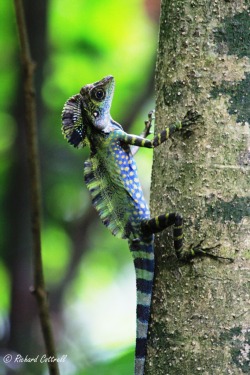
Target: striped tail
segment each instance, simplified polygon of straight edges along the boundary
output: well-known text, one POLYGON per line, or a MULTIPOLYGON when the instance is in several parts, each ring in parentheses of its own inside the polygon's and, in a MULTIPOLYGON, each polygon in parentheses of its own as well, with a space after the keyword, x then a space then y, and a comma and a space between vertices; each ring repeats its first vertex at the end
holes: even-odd
POLYGON ((154 271, 154 259, 153 236, 151 236, 147 242, 141 239, 130 242, 130 249, 132 253, 134 261, 136 276, 137 307, 136 312, 136 339, 135 362, 135 375, 144 375, 144 369, 146 356, 147 342, 148 330, 150 314, 151 302, 153 285, 154 271))

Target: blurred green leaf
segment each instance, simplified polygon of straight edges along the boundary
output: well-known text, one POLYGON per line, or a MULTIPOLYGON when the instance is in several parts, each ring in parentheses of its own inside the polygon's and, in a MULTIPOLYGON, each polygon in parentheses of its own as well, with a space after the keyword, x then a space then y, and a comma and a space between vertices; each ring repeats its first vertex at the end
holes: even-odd
POLYGON ((8 273, 3 263, 1 261, 0 263, 0 297, 1 295, 0 302, 0 312, 1 314, 4 313, 6 314, 8 309, 9 309, 9 305, 10 301, 9 297, 10 289, 10 282, 8 273))
POLYGON ((121 356, 112 360, 109 362, 99 363, 83 371, 78 372, 74 375, 119 375, 132 375, 134 372, 134 351, 129 351, 121 356))
POLYGON ((14 143, 16 135, 16 125, 13 117, 9 114, 5 112, 0 112, 0 155, 1 155, 7 151, 11 151, 10 149, 11 147, 14 143))
MULTIPOLYGON (((126 108, 123 104, 131 102, 133 97, 143 86, 149 65, 152 61, 152 55, 155 50, 156 31, 144 12, 142 0, 129 0, 125 2, 114 0, 71 2, 70 0, 54 0, 50 2, 49 34, 53 49, 47 65, 47 70, 53 73, 47 76, 43 91, 44 99, 49 108, 61 108, 68 96, 78 93, 82 85, 96 81, 109 74, 113 74, 119 83, 119 90, 123 99, 120 103, 120 112, 126 108)), ((114 100, 113 113, 116 113, 117 102, 114 100)))
POLYGON ((60 220, 70 221, 79 218, 85 210, 90 204, 89 199, 88 193, 85 189, 81 189, 71 180, 65 180, 64 181, 56 184, 51 187, 48 192, 47 200, 48 210, 51 214, 53 216, 60 220))
POLYGON ((50 284, 55 284, 60 281, 68 262, 70 254, 71 242, 67 235, 60 226, 52 225, 47 225, 42 232, 42 250, 43 262, 45 271, 46 279, 50 284))
POLYGON ((0 43, 1 56, 0 63, 0 79, 1 83, 0 96, 0 108, 6 109, 9 108, 13 94, 17 84, 18 62, 16 58, 17 41, 16 34, 15 24, 12 20, 13 16, 13 8, 9 2, 1 1, 0 4, 0 36, 1 34, 0 43))

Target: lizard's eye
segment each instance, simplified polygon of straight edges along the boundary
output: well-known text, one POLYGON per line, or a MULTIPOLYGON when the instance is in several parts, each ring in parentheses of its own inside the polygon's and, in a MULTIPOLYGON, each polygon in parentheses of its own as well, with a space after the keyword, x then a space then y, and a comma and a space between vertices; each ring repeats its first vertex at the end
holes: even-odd
POLYGON ((105 97, 105 91, 103 89, 99 88, 99 89, 94 90, 94 98, 99 101, 103 100, 105 97))

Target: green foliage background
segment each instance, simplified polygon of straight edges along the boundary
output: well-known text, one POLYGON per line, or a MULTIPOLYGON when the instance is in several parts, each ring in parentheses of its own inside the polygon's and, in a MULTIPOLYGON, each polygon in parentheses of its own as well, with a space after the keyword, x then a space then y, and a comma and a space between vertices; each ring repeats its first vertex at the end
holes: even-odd
MULTIPOLYGON (((152 6, 159 11, 159 1, 128 0, 124 2, 115 0, 51 0, 46 3, 46 28, 44 34, 46 49, 42 64, 37 61, 36 77, 38 92, 39 147, 41 163, 43 206, 43 220, 42 243, 46 281, 49 292, 53 323, 59 355, 66 354, 68 359, 61 364, 62 374, 88 375, 95 374, 132 374, 135 321, 135 282, 132 264, 126 241, 116 240, 102 225, 90 205, 90 197, 83 183, 83 163, 88 154, 87 150, 75 150, 68 145, 61 135, 60 118, 63 105, 68 97, 79 92, 81 86, 98 80, 111 73, 116 79, 116 89, 111 115, 131 133, 141 133, 147 112, 154 106, 152 81, 157 42, 157 23, 152 12, 152 6)), ((33 356, 45 354, 35 304, 27 289, 32 283, 30 225, 27 189, 21 189, 28 184, 25 160, 25 141, 19 137, 24 125, 21 121, 16 108, 23 112, 22 78, 13 5, 4 0, 0 5, 0 47, 2 52, 0 62, 0 193, 1 211, 0 234, 0 356, 10 353, 33 356), (30 312, 26 317, 28 330, 22 322, 22 313, 25 321, 25 311, 30 312), (17 318, 13 329, 14 316, 20 314, 20 327, 17 318), (21 299, 27 294, 27 300, 21 299)), ((136 158, 146 196, 149 197, 151 162, 152 152, 141 150, 136 158)), ((12 370, 0 360, 0 374, 40 374, 46 371, 45 365, 33 364, 18 364, 12 370)), ((32 57, 34 48, 39 49, 39 45, 31 46, 32 57)))

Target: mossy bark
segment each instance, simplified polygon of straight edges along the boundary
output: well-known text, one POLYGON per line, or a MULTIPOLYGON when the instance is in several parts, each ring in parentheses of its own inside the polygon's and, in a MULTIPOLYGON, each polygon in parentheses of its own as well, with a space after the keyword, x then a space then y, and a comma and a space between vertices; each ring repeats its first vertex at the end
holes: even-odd
POLYGON ((162 6, 156 81, 156 134, 168 124, 183 117, 189 109, 197 110, 202 116, 202 121, 185 132, 174 135, 169 142, 155 149, 152 178, 151 211, 152 216, 165 212, 181 212, 185 221, 185 247, 194 246, 204 239, 203 248, 219 245, 214 252, 221 256, 235 258, 233 263, 215 260, 207 257, 197 258, 186 264, 177 261, 173 247, 172 229, 167 230, 156 236, 156 274, 146 369, 146 374, 163 375, 195 375, 250 374, 250 168, 249 138, 250 108, 250 6, 248 0, 163 0, 162 6))

